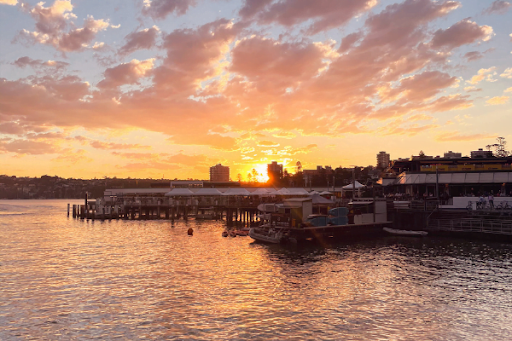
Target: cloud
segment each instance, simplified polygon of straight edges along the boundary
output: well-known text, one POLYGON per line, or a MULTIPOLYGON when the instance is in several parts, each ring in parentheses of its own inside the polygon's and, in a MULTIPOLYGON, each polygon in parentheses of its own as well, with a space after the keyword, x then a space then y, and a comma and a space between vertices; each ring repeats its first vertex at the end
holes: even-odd
POLYGON ((495 96, 485 102, 491 105, 499 105, 508 103, 509 99, 509 96, 495 96))
POLYGON ((512 79, 512 68, 507 68, 501 75, 500 73, 500 77, 510 79, 512 79))
POLYGON ((318 148, 318 145, 316 144, 309 144, 308 146, 292 149, 289 152, 290 155, 301 154, 305 154, 309 153, 314 150, 318 148))
POLYGON ((179 16, 183 15, 187 12, 189 8, 195 6, 197 0, 144 0, 144 4, 143 13, 155 19, 164 19, 170 14, 174 13, 179 16))
POLYGON ((162 66, 156 68, 154 80, 156 87, 167 92, 186 93, 186 97, 193 94, 201 82, 217 76, 223 72, 223 65, 221 62, 229 50, 229 44, 232 43, 241 28, 235 25, 230 21, 225 19, 222 19, 203 25, 195 30, 189 29, 178 29, 164 37, 163 48, 167 51, 167 56, 164 60, 162 66))
POLYGON ((51 154, 56 153, 60 150, 56 146, 52 144, 47 142, 31 141, 27 140, 17 139, 18 140, 4 141, 0 141, 0 151, 2 151, 16 154, 17 155, 24 155, 28 154, 30 155, 34 155, 51 154))
POLYGON ((483 54, 481 52, 477 51, 470 51, 472 52, 467 52, 464 56, 465 59, 469 62, 479 60, 479 59, 483 58, 483 54))
POLYGON ((102 19, 95 20, 92 16, 88 16, 84 21, 83 27, 79 28, 75 28, 69 21, 78 18, 72 12, 74 8, 70 0, 57 0, 49 7, 44 7, 45 2, 40 2, 33 8, 29 12, 36 22, 35 25, 36 31, 30 31, 25 29, 21 31, 15 41, 22 39, 32 43, 37 43, 50 45, 62 52, 68 52, 79 51, 87 47, 94 39, 97 33, 106 29, 110 26, 109 22, 102 19))
POLYGON ((205 155, 186 155, 181 153, 170 156, 165 160, 168 162, 174 164, 179 164, 189 166, 195 166, 199 164, 204 164, 209 160, 207 156, 205 155))
POLYGON ((86 163, 90 163, 94 161, 93 159, 87 156, 87 152, 85 150, 81 149, 77 150, 73 149, 66 149, 60 153, 60 155, 55 158, 54 158, 50 161, 66 163, 69 164, 86 163))
POLYGON ((286 43, 280 43, 274 40, 257 37, 253 37, 238 42, 232 51, 232 63, 230 70, 246 77, 253 82, 258 87, 262 89, 270 89, 283 92, 289 87, 294 87, 299 82, 304 79, 308 79, 316 75, 324 65, 323 59, 327 57, 324 49, 318 44, 286 43))
POLYGON ((492 27, 485 25, 481 26, 467 19, 465 19, 455 24, 446 30, 440 29, 436 31, 432 40, 432 46, 435 48, 445 48, 449 50, 459 47, 463 45, 470 44, 478 40, 488 41, 492 37, 493 33, 492 27))
POLYGON ((477 74, 478 75, 473 76, 467 83, 474 85, 478 84, 480 82, 485 79, 492 82, 493 80, 492 76, 498 74, 495 72, 496 68, 497 67, 490 67, 492 68, 484 69, 480 69, 477 74))
POLYGON ((469 87, 464 87, 464 91, 469 92, 478 92, 483 90, 481 88, 477 88, 474 86, 467 86, 469 87))
POLYGON ((453 132, 445 132, 441 133, 436 136, 435 140, 439 142, 462 142, 469 141, 484 140, 495 137, 495 135, 485 134, 460 134, 459 132, 455 132, 451 131, 453 132))
POLYGON ((504 93, 512 93, 512 87, 507 88, 505 91, 504 89, 504 93))
POLYGON ((138 50, 145 49, 150 49, 156 45, 156 39, 158 34, 160 30, 156 25, 150 28, 146 28, 142 30, 137 32, 133 32, 129 34, 125 37, 126 43, 119 49, 119 54, 126 55, 138 50))
POLYGON ((18 67, 23 68, 27 66, 29 66, 35 68, 47 68, 62 69, 68 67, 70 64, 66 62, 49 60, 48 61, 36 60, 30 58, 30 57, 26 56, 25 57, 21 57, 16 60, 13 64, 18 67))
POLYGON ((260 147, 277 147, 281 144, 270 141, 259 141, 257 145, 260 147))
POLYGON ((318 1, 300 0, 283 0, 274 2, 266 0, 258 4, 256 1, 246 1, 239 14, 245 19, 257 16, 258 23, 263 24, 277 23, 281 25, 289 27, 300 24, 307 21, 313 21, 306 31, 309 34, 314 34, 337 27, 341 26, 345 24, 354 17, 371 9, 377 4, 377 0, 322 0, 318 1))
POLYGON ((223 136, 219 134, 199 134, 197 135, 186 133, 185 132, 181 134, 174 134, 173 137, 167 140, 174 144, 181 145, 203 145, 208 146, 214 149, 229 151, 234 151, 239 149, 236 139, 227 136, 223 136))
POLYGON ((290 139, 295 138, 296 136, 294 133, 285 131, 281 131, 272 135, 273 136, 277 138, 290 139))
POLYGON ((505 14, 512 5, 510 2, 501 0, 497 0, 492 3, 490 7, 486 9, 483 13, 486 14, 505 14))
POLYGON ((138 144, 130 144, 118 143, 110 142, 94 141, 90 141, 90 144, 93 148, 107 150, 112 150, 133 149, 151 149, 151 146, 147 146, 138 144))
POLYGON ((2 4, 9 5, 13 5, 13 6, 17 4, 18 3, 17 0, 0 0, 0 5, 2 4))
POLYGON ((153 68, 154 62, 154 58, 142 61, 134 59, 128 63, 124 63, 112 68, 108 68, 104 73, 104 79, 98 83, 98 87, 102 89, 110 89, 118 87, 122 85, 131 84, 135 84, 142 78, 146 77, 153 68))

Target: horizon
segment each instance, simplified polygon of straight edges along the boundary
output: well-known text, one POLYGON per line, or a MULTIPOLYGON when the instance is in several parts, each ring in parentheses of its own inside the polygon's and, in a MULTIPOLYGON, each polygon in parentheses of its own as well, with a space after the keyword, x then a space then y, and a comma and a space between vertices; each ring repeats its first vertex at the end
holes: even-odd
POLYGON ((510 122, 512 85, 512 30, 509 24, 512 11, 511 1, 351 0, 312 2, 294 0, 168 1, 164 0, 126 1, 75 0, 35 1, 0 0, 0 138, 0 172, 23 177, 38 177, 49 174, 65 178, 123 178, 158 179, 165 173, 170 178, 208 178, 209 167, 219 163, 229 166, 232 180, 240 173, 245 180, 253 168, 261 175, 272 160, 282 164, 292 174, 298 160, 304 169, 314 169, 317 165, 350 168, 342 165, 375 165, 378 151, 386 151, 393 160, 422 152, 434 156, 450 151, 466 154, 495 143, 498 135, 510 140, 505 127, 510 122))

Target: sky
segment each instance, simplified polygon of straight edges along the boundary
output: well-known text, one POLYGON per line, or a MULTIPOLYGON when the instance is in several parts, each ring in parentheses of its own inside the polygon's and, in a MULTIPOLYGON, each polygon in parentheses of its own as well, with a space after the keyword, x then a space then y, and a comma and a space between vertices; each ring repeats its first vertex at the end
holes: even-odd
POLYGON ((232 180, 240 173, 244 179, 253 168, 265 175, 267 162, 278 161, 293 173, 298 160, 305 169, 321 166, 344 167, 375 165, 378 151, 387 151, 393 160, 423 153, 435 156, 451 150, 467 155, 473 150, 495 143, 498 135, 512 141, 512 2, 500 0, 315 0, 64 0, 48 1, 0 0, 0 174, 23 176, 55 175, 78 178, 127 177, 150 178, 209 179, 209 167, 219 163, 229 166, 232 180))

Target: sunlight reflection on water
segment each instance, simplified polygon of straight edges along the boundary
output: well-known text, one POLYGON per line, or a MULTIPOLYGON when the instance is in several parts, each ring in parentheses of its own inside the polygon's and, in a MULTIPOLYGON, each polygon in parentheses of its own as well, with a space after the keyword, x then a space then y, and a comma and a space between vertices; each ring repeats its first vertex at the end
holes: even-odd
POLYGON ((223 222, 178 222, 173 225, 168 221, 81 221, 66 217, 66 206, 69 201, 0 201, 0 305, 0 339, 140 339, 218 340, 235 339, 338 340, 342 339, 365 340, 385 339, 404 340, 484 340, 511 339, 512 327, 508 320, 512 312, 510 260, 512 253, 511 245, 477 243, 452 240, 391 238, 347 244, 341 243, 324 248, 311 245, 271 246, 254 243, 249 237, 222 238, 223 222), (190 226, 196 230, 192 238, 185 233, 190 226))

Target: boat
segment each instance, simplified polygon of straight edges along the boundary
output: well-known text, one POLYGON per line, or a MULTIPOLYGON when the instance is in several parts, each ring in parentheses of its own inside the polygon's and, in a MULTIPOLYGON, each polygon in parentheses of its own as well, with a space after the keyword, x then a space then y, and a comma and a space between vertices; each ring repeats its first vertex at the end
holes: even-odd
POLYGON ((417 236, 421 237, 429 235, 428 234, 428 232, 424 231, 420 231, 402 230, 385 227, 382 229, 386 232, 390 234, 404 236, 417 236))
POLYGON ((288 236, 284 229, 279 228, 264 226, 259 227, 254 227, 249 230, 249 236, 257 241, 276 244, 287 242, 288 236))

